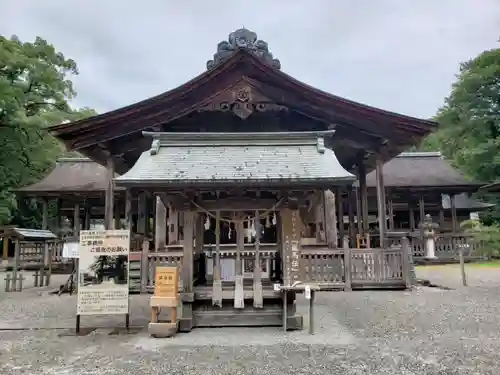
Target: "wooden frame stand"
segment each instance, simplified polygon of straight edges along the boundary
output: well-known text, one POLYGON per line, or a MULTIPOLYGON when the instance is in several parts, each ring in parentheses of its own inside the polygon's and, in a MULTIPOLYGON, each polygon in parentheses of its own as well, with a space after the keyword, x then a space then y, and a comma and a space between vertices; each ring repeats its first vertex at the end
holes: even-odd
POLYGON ((177 308, 179 299, 176 297, 168 297, 152 296, 150 300, 151 314, 151 321, 148 326, 148 331, 151 336, 158 338, 170 337, 176 334, 178 330, 177 308), (170 311, 169 321, 159 321, 159 315, 162 307, 170 311))

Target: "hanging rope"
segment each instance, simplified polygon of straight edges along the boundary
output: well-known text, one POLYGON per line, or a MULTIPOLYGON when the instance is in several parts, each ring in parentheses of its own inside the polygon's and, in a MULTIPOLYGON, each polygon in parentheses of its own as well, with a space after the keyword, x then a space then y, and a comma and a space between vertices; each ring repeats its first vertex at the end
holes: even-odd
MULTIPOLYGON (((268 217, 269 213, 276 211, 276 210, 282 202, 284 198, 282 198, 276 202, 271 208, 258 215, 259 220, 260 219, 268 217)), ((241 219, 230 219, 220 218, 220 221, 223 221, 231 224, 231 223, 235 224, 240 223, 247 221, 248 221, 248 215, 245 219, 244 215, 241 219)), ((213 214, 195 202, 191 201, 192 204, 204 213, 209 216, 216 219, 216 215, 213 214)), ((251 218, 253 219, 256 217, 254 216, 251 218)))

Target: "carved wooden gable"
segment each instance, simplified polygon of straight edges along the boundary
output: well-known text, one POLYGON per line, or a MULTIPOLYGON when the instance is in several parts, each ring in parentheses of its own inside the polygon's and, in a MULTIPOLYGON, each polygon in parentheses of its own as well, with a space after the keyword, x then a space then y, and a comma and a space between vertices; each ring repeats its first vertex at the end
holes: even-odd
POLYGON ((249 83, 243 79, 235 85, 221 92, 212 98, 209 102, 198 109, 200 112, 205 111, 222 111, 224 112, 231 111, 236 115, 242 119, 247 119, 253 112, 276 111, 287 110, 287 107, 280 105, 274 103, 258 90, 249 83))

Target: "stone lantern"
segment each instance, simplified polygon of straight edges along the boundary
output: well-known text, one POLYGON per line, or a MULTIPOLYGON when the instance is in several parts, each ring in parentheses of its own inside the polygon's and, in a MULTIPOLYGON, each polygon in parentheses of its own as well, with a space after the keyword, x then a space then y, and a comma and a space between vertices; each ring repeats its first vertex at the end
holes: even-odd
POLYGON ((436 259, 435 250, 435 246, 436 230, 438 227, 438 223, 433 223, 430 215, 426 213, 424 220, 420 222, 419 226, 422 231, 424 241, 426 250, 426 258, 431 259, 436 259))

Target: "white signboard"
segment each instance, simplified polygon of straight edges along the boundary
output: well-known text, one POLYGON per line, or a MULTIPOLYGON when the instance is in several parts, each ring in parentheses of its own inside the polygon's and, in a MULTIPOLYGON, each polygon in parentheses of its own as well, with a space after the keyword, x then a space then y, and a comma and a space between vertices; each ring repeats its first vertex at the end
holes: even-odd
POLYGON ((129 314, 129 268, 128 262, 130 247, 130 230, 86 230, 80 232, 78 282, 78 297, 77 314, 82 315, 129 314))
POLYGON ((65 242, 63 245, 63 255, 62 253, 63 258, 74 258, 78 259, 79 257, 79 243, 77 242, 65 242))

